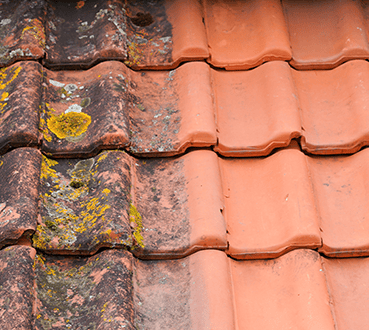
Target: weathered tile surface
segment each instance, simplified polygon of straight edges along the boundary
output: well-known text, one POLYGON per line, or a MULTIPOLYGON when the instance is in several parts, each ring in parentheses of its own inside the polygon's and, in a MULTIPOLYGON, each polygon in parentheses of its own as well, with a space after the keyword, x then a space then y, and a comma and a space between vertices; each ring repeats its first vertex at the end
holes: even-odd
POLYGON ((100 1, 96 0, 82 1, 60 1, 52 0, 48 2, 47 10, 46 37, 46 57, 44 62, 46 66, 53 67, 66 67, 71 66, 88 67, 101 60, 107 60, 116 59, 122 60, 126 59, 127 54, 126 45, 127 41, 126 28, 126 19, 124 6, 124 2, 119 0, 108 0, 100 1))
POLYGON ((30 148, 18 148, 0 157, 0 246, 4 246, 5 244, 16 243, 19 238, 23 235, 31 235, 36 228, 38 212, 39 178, 40 172, 41 158, 41 154, 38 150, 30 148))
POLYGON ((9 330, 17 329, 22 330, 28 330, 32 328, 33 318, 34 292, 34 278, 33 265, 36 252, 33 248, 24 246, 10 246, 0 251, 0 329, 9 330))
POLYGON ((134 245, 129 222, 129 213, 132 208, 130 193, 130 157, 122 151, 107 151, 94 158, 84 159, 54 160, 44 157, 42 162, 41 177, 41 203, 40 207, 41 221, 33 238, 34 247, 53 253, 74 254, 91 254, 97 251, 100 247, 125 246, 130 247, 134 245))
POLYGON ((40 142, 40 135, 38 130, 39 120, 39 109, 41 98, 42 66, 36 62, 20 62, 9 67, 0 69, 0 154, 6 152, 9 148, 27 146, 37 146, 40 142))
POLYGON ((0 4, 0 66, 6 66, 11 64, 18 60, 39 59, 44 56, 45 40, 44 18, 45 14, 45 0, 30 1, 26 0, 18 1, 2 1, 0 4))
POLYGON ((132 271, 132 255, 126 251, 109 250, 92 257, 86 258, 61 257, 37 255, 35 264, 36 291, 37 295, 35 324, 34 328, 38 330, 49 329, 118 329, 122 328, 135 330, 134 319, 132 271))

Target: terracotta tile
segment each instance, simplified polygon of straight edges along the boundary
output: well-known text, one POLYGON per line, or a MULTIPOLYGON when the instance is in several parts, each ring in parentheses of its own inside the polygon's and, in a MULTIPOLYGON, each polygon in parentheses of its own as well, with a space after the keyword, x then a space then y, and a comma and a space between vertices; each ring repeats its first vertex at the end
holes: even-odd
POLYGON ((36 252, 33 248, 22 246, 10 246, 0 251, 0 325, 1 329, 8 330, 18 329, 21 330, 28 330, 32 328, 34 297, 34 278, 33 265, 36 252))
POLYGON ((210 68, 204 63, 195 62, 186 64, 175 70, 171 71, 132 73, 132 82, 130 86, 130 97, 132 101, 132 107, 130 111, 131 124, 130 128, 131 138, 130 151, 136 155, 147 156, 165 156, 182 153, 189 147, 202 147, 214 145, 217 141, 212 100, 212 92, 210 82, 210 68))
POLYGON ((126 110, 128 101, 124 91, 126 90, 127 68, 119 62, 112 61, 102 63, 87 71, 52 71, 46 70, 45 74, 44 103, 41 114, 40 127, 43 134, 43 151, 55 157, 74 157, 95 155, 99 150, 104 149, 120 148, 129 144, 129 118, 126 110))
POLYGON ((38 115, 38 110, 41 100, 41 65, 35 62, 20 62, 9 67, 0 69, 0 154, 5 153, 9 148, 27 146, 37 146, 40 142, 38 127, 39 120, 38 115))
POLYGON ((369 158, 369 149, 366 149, 354 155, 349 156, 321 157, 308 157, 314 187, 316 204, 317 203, 321 219, 321 233, 323 245, 319 250, 328 256, 343 257, 362 255, 369 255, 369 242, 367 232, 369 229, 369 224, 367 217, 369 210, 367 201, 368 189, 366 184, 369 173, 366 165, 369 158))
POLYGON ((143 0, 135 1, 129 0, 127 6, 127 26, 128 48, 128 59, 125 63, 129 66, 136 69, 148 68, 153 69, 167 69, 176 67, 180 62, 197 60, 207 58, 209 54, 205 29, 202 20, 202 9, 198 0, 177 0, 173 1, 167 0, 160 0, 148 2, 143 0))
POLYGON ((301 247, 316 248, 321 245, 319 225, 319 216, 316 209, 313 188, 308 169, 306 156, 298 150, 292 149, 286 149, 266 158, 252 159, 220 159, 220 165, 222 172, 223 191, 225 198, 225 206, 224 213, 227 225, 229 247, 228 252, 233 258, 269 258, 276 257, 289 250, 301 247))
POLYGON ((41 200, 40 211, 41 217, 36 233, 33 238, 34 247, 51 253, 74 254, 91 254, 95 252, 101 247, 109 247, 113 246, 124 247, 131 247, 133 243, 129 222, 130 198, 130 157, 122 151, 107 151, 94 158, 85 159, 57 160, 43 158, 41 174, 41 200))
POLYGON ((280 1, 275 0, 251 1, 234 1, 206 0, 204 3, 206 25, 209 43, 210 55, 209 61, 212 65, 225 68, 228 70, 242 70, 257 66, 264 62, 274 60, 291 60, 291 52, 288 33, 282 7, 280 1))
POLYGON ((265 64, 253 70, 238 72, 228 72, 212 70, 217 116, 217 133, 219 141, 214 150, 226 156, 259 156, 269 154, 274 148, 287 146, 292 138, 299 137, 301 133, 301 123, 296 92, 289 65, 284 62, 277 61, 265 64))
POLYGON ((180 257, 192 253, 197 250, 210 248, 225 249, 227 245, 225 224, 221 212, 223 208, 218 163, 216 154, 210 151, 195 151, 176 159, 158 159, 136 160, 134 165, 134 187, 133 202, 142 218, 142 229, 141 236, 143 248, 134 249, 133 253, 141 258, 150 259, 180 257))
POLYGON ((126 32, 126 19, 123 1, 117 0, 62 1, 52 0, 48 2, 47 13, 48 20, 45 28, 46 32, 46 57, 44 61, 45 65, 49 67, 66 67, 76 65, 79 67, 88 67, 101 60, 107 60, 116 59, 123 60, 127 58, 127 54, 126 45, 127 41, 126 32))
POLYGON ((369 62, 358 60, 346 63, 332 70, 312 71, 292 71, 297 88, 298 97, 301 108, 301 112, 303 135, 301 142, 302 148, 310 153, 319 154, 329 154, 352 153, 357 151, 364 145, 368 145, 368 133, 369 118, 367 111, 369 84, 368 74, 369 70, 369 62))
POLYGON ((368 58, 369 50, 366 21, 364 14, 362 3, 352 0, 345 0, 338 3, 332 0, 311 2, 313 1, 298 2, 291 0, 283 0, 282 2, 290 34, 290 39, 292 51, 292 59, 291 63, 294 67, 304 69, 326 69, 335 67, 347 60, 358 58, 368 58))
POLYGON ((109 250, 88 258, 61 257, 37 255, 35 265, 37 299, 36 304, 36 313, 34 329, 48 329, 52 328, 65 329, 116 329, 120 328, 135 329, 134 322, 132 271, 132 256, 128 251, 109 250))
POLYGON ((136 323, 139 329, 211 329, 218 330, 235 329, 233 312, 231 278, 227 258, 224 252, 212 250, 198 252, 180 260, 154 261, 136 261, 134 275, 134 285, 135 291, 134 298, 136 309, 136 323))
POLYGON ((45 10, 44 5, 44 1, 40 0, 32 1, 23 0, 19 1, 5 1, 0 4, 0 66, 7 66, 19 60, 36 59, 41 59, 44 55, 45 40, 44 21, 45 10))
POLYGON ((328 259, 322 258, 323 267, 326 276, 328 288, 332 301, 331 305, 335 318, 336 328, 340 330, 351 329, 365 329, 369 321, 368 312, 368 283, 369 263, 367 258, 328 259))
POLYGON ((330 308, 328 292, 319 254, 310 250, 296 250, 274 260, 236 261, 229 258, 232 274, 233 288, 236 319, 238 323, 236 329, 324 329, 336 329, 330 308))
POLYGON ((0 157, 0 246, 15 243, 23 235, 27 236, 33 233, 37 225, 39 181, 41 158, 41 154, 37 149, 27 148, 18 148, 0 157))

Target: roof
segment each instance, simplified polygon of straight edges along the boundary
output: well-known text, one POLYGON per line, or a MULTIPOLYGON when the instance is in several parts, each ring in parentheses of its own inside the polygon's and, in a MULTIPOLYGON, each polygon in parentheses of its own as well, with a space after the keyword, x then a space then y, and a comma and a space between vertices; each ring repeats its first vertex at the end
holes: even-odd
POLYGON ((0 324, 2 329, 254 329, 365 329, 368 323, 369 231, 367 194, 368 123, 367 105, 369 100, 367 1, 224 1, 218 0, 94 1, 24 1, 0 2, 0 215, 0 324))

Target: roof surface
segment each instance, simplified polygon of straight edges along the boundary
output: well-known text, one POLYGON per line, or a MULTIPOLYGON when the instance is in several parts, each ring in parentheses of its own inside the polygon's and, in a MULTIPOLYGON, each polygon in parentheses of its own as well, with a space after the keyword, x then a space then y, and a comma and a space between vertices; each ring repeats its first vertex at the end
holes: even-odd
POLYGON ((369 321, 369 206, 368 202, 369 150, 369 82, 368 1, 279 1, 163 0, 61 1, 0 1, 0 210, 0 328, 5 330, 54 329, 196 329, 203 330, 284 329, 365 330, 369 321))

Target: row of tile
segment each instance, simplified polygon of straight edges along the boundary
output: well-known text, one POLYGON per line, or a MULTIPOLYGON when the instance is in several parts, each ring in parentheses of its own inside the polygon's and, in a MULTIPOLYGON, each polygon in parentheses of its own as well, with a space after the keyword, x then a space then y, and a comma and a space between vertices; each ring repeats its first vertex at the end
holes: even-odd
POLYGON ((220 329, 322 329, 326 330, 365 329, 369 321, 367 307, 369 259, 365 258, 328 259, 311 250, 296 250, 274 260, 237 261, 226 256, 225 252, 213 250, 201 251, 180 260, 154 261, 143 261, 133 258, 129 252, 120 250, 106 250, 94 256, 85 258, 49 256, 36 253, 33 248, 25 246, 11 246, 0 251, 0 325, 3 330, 12 330, 16 324, 18 329, 47 329, 52 328, 95 329, 220 329))
POLYGON ((214 146, 214 150, 225 156, 247 157, 269 155, 274 148, 288 146, 292 138, 301 138, 301 147, 310 154, 333 154, 352 153, 369 144, 369 116, 366 108, 369 100, 369 62, 358 60, 348 62, 335 69, 327 71, 294 71, 286 62, 276 61, 267 63, 253 70, 230 72, 213 70, 204 62, 188 62, 176 70, 135 72, 130 70, 122 63, 115 61, 104 62, 87 71, 49 71, 36 62, 22 62, 1 70, 0 75, 0 152, 4 153, 8 148, 23 146, 36 146, 42 144, 43 152, 54 157, 85 157, 96 155, 101 149, 125 148, 137 156, 165 156, 183 153, 188 147, 201 147, 214 146))
POLYGON ((213 249, 226 250, 229 255, 238 259, 274 258, 296 248, 311 248, 331 257, 369 256, 369 239, 367 233, 369 229, 366 178, 369 172, 368 163, 369 149, 365 149, 351 156, 307 156, 297 149, 284 149, 266 158, 222 159, 215 152, 204 150, 191 152, 179 158, 153 159, 136 159, 121 151, 107 151, 88 159, 62 159, 58 161, 44 157, 36 148, 18 148, 4 155, 0 160, 0 245, 6 245, 33 234, 33 246, 43 251, 56 254, 92 254, 102 247, 113 247, 128 248, 138 257, 145 259, 162 259, 182 257, 202 249, 213 249))
POLYGON ((149 68, 153 69, 172 68, 185 61, 205 59, 214 66, 234 70, 251 68, 272 60, 290 61, 293 66, 300 69, 323 68, 332 68, 347 60, 369 58, 368 28, 368 1, 343 0, 338 2, 332 0, 308 2, 298 2, 291 0, 261 0, 224 2, 219 0, 168 0, 142 1, 105 0, 73 1, 41 0, 31 1, 23 0, 2 3, 0 9, 0 65, 8 65, 18 60, 33 59, 42 59, 45 65, 56 68, 76 66, 88 67, 102 60, 121 60, 134 69, 149 68))

